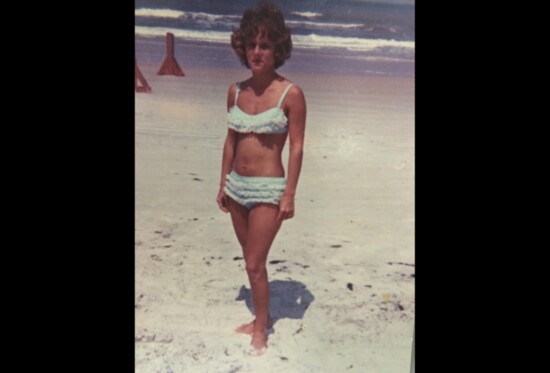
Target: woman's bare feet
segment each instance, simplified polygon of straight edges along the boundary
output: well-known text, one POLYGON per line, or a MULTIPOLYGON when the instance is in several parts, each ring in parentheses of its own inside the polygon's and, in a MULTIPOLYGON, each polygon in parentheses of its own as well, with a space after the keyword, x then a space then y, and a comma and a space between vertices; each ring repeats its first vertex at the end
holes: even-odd
MULTIPOLYGON (((235 332, 239 333, 252 335, 254 332, 254 326, 255 320, 252 321, 252 322, 238 326, 235 330, 235 332)), ((268 317, 267 329, 271 329, 273 325, 274 324, 272 319, 268 317)))
POLYGON ((265 331, 255 331, 252 335, 251 346, 252 344, 253 350, 251 353, 252 355, 257 356, 261 355, 266 352, 267 346, 267 339, 268 341, 267 332, 265 331))
POLYGON ((254 328, 254 324, 255 320, 252 321, 252 322, 238 326, 235 330, 235 332, 245 334, 253 334, 254 328))

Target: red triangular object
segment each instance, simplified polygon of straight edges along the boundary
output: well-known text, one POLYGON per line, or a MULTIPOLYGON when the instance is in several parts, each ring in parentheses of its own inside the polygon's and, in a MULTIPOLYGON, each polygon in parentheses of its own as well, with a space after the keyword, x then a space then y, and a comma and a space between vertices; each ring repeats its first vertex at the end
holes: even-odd
POLYGON ((157 74, 158 75, 166 75, 185 76, 185 75, 180 67, 177 62, 174 55, 174 35, 171 33, 167 33, 166 37, 167 49, 167 54, 165 59, 162 65, 157 74))
POLYGON ((151 88, 148 84, 145 78, 139 69, 137 65, 137 60, 135 63, 135 91, 138 92, 143 92, 147 93, 151 92, 151 88), (141 86, 138 85, 138 80, 141 84, 141 86))

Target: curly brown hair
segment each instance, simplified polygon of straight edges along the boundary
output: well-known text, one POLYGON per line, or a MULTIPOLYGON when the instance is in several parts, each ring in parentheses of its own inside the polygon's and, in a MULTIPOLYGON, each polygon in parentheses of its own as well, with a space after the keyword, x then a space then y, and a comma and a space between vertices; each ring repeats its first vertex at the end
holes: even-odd
POLYGON ((266 1, 261 1, 256 7, 245 10, 241 19, 239 28, 233 30, 231 37, 231 45, 241 61, 247 68, 250 68, 246 55, 246 45, 249 40, 253 39, 259 35, 266 36, 269 40, 275 44, 274 56, 275 58, 275 68, 282 66, 286 60, 290 58, 292 48, 291 31, 285 24, 284 17, 281 11, 271 3, 266 1))

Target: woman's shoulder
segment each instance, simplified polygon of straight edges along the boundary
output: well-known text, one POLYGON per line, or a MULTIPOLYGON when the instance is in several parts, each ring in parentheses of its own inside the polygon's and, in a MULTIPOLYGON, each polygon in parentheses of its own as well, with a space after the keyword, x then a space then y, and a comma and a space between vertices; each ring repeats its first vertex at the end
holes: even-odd
POLYGON ((232 106, 235 105, 235 99, 239 82, 235 82, 231 84, 230 85, 228 89, 227 99, 227 103, 228 109, 232 106))
POLYGON ((285 83, 285 88, 289 86, 288 91, 286 96, 290 99, 303 97, 304 93, 301 87, 297 84, 289 80, 288 79, 286 85, 285 83))
POLYGON ((285 96, 284 101, 284 105, 288 108, 295 107, 293 108, 301 107, 305 107, 305 96, 303 91, 301 87, 297 84, 287 79, 286 79, 284 83, 283 90, 285 96))
POLYGON ((241 83, 239 82, 235 82, 231 83, 228 89, 228 97, 234 97, 238 88, 241 83))

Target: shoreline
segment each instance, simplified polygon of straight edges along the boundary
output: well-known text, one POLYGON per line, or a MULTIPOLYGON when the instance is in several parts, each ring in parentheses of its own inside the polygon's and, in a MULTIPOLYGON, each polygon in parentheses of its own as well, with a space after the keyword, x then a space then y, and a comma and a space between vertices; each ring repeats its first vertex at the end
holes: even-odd
MULTIPOLYGON (((294 48, 290 59, 279 69, 281 73, 288 72, 298 72, 314 74, 322 74, 352 76, 390 76, 415 77, 415 62, 395 59, 370 56, 366 54, 356 53, 333 49, 300 49, 294 48)), ((224 44, 182 40, 175 37, 175 56, 178 63, 191 67, 230 68, 243 68, 228 43, 224 44)), ((148 38, 135 36, 135 51, 138 64, 162 64, 166 53, 165 37, 148 38)))

